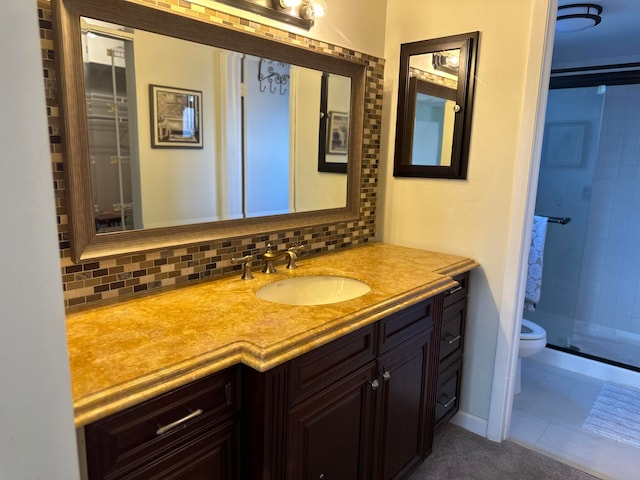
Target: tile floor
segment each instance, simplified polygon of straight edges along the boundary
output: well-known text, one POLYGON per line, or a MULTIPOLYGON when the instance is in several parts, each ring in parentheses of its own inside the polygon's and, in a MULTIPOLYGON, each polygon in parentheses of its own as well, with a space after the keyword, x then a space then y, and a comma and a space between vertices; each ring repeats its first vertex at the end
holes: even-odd
POLYGON ((522 392, 514 398, 510 439, 525 446, 558 459, 603 479, 616 480, 640 479, 640 449, 632 446, 609 439, 582 429, 583 423, 600 391, 603 381, 558 368, 526 358, 522 363, 522 392))

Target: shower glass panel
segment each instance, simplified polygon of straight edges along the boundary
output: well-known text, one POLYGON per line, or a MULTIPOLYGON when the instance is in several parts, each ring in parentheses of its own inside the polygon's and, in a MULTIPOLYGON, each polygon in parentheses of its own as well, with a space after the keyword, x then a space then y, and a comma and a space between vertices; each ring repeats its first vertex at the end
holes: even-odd
POLYGON ((536 205, 536 215, 572 218, 568 225, 549 223, 546 237, 541 299, 534 312, 526 312, 524 316, 546 328, 549 345, 563 350, 633 369, 640 369, 640 251, 637 247, 640 243, 640 114, 628 105, 640 104, 640 84, 552 89, 549 94, 536 205))

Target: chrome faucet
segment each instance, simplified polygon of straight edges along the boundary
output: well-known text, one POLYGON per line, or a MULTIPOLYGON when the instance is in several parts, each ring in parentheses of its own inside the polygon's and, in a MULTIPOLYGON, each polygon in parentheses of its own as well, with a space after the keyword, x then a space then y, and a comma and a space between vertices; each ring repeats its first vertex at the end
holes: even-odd
POLYGON ((303 249, 302 245, 298 246, 293 246, 286 250, 282 251, 274 251, 271 249, 272 245, 268 243, 266 252, 260 256, 265 260, 265 265, 261 272, 266 273, 276 273, 277 271, 274 266, 274 262, 286 257, 289 258, 286 268, 291 270, 297 268, 296 262, 297 258, 296 251, 303 249))

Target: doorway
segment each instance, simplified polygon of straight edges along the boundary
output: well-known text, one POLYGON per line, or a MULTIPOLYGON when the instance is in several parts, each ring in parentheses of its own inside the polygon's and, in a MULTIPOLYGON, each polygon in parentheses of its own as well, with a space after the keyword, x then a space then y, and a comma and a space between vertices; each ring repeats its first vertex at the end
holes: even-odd
POLYGON ((527 312, 527 317, 545 328, 550 347, 640 372, 640 299, 640 251, 636 248, 640 241, 640 162, 640 116, 627 106, 640 102, 640 86, 634 74, 614 73, 563 77, 552 80, 548 99, 535 214, 571 220, 566 224, 550 223, 547 230, 541 300, 534 312, 527 312))

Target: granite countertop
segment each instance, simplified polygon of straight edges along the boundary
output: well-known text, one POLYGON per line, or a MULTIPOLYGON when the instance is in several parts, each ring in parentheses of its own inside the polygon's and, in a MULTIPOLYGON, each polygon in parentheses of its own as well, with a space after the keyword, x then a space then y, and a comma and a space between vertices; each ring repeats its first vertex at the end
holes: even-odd
POLYGON ((284 264, 277 262, 278 272, 269 275, 254 271, 254 280, 241 280, 239 274, 201 284, 68 315, 67 332, 76 426, 81 426, 232 365, 243 363, 259 371, 265 371, 416 302, 455 286, 452 276, 474 269, 478 264, 469 258, 383 244, 370 244, 314 257, 299 259, 297 270, 286 270, 284 264), (284 278, 320 274, 352 277, 368 284, 372 289, 361 297, 334 304, 314 306, 292 306, 273 303, 257 298, 254 292, 264 285, 284 278))

